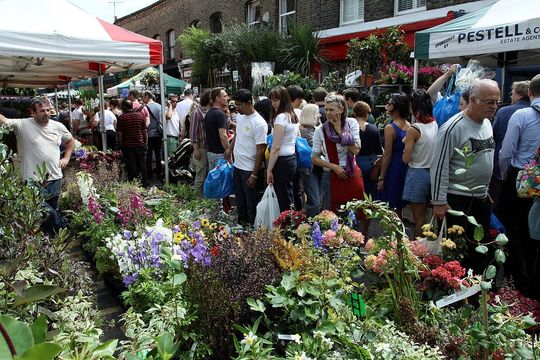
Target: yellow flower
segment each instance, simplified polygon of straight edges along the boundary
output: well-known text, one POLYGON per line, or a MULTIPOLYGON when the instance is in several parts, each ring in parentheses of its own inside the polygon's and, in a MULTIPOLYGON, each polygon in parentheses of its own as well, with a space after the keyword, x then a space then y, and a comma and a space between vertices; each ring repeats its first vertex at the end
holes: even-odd
POLYGON ((454 249, 456 248, 456 244, 450 239, 445 239, 441 242, 441 246, 450 249, 454 249))
POLYGON ((186 237, 182 232, 178 232, 174 234, 173 238, 174 242, 178 244, 181 243, 182 240, 186 238, 186 237))
POLYGON ((201 226, 206 227, 208 227, 210 224, 208 219, 202 219, 201 222, 201 226))
POLYGON ((456 232, 457 231, 453 228, 455 227, 450 227, 452 228, 448 228, 447 232, 449 233, 447 234, 452 234, 456 232))
POLYGON ((422 225, 421 229, 425 232, 430 230, 432 225, 428 223, 429 224, 426 224, 422 225))
POLYGON ((212 223, 211 225, 210 223, 210 228, 211 230, 215 230, 217 228, 217 224, 216 223, 212 223))

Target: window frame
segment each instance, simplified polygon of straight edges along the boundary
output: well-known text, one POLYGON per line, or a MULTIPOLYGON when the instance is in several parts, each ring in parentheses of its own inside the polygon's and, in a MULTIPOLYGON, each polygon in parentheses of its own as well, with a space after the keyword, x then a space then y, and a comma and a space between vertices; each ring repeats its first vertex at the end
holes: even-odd
MULTIPOLYGON (((413 4, 411 9, 399 11, 399 1, 401 0, 394 0, 394 14, 395 16, 424 11, 428 8, 424 5, 419 7, 417 5, 419 0, 411 0, 413 4)), ((427 2, 427 0, 426 0, 426 4, 427 2)))
POLYGON ((285 25, 285 31, 286 33, 288 29, 288 25, 286 22, 284 25, 283 21, 284 17, 285 19, 289 16, 292 15, 296 16, 296 12, 297 2, 298 1, 294 0, 294 9, 295 10, 282 13, 283 5, 284 1, 285 3, 285 7, 286 5, 287 0, 279 0, 278 5, 278 16, 279 16, 278 20, 279 31, 284 33, 283 29, 284 30, 283 26, 285 25))
MULTIPOLYGON (((362 19, 357 19, 350 21, 345 22, 343 21, 344 1, 346 0, 340 0, 340 26, 363 22, 365 21, 365 0, 355 0, 355 3, 358 4, 362 1, 362 6, 364 7, 362 19)), ((355 12, 356 16, 358 13, 358 7, 355 12)))
POLYGON ((174 60, 175 58, 175 49, 176 41, 175 30, 171 29, 166 32, 167 48, 167 60, 174 60), (172 42, 171 39, 171 34, 172 36, 172 42))
MULTIPOLYGON (((253 5, 262 6, 261 4, 261 0, 251 0, 246 3, 246 23, 248 26, 252 26, 256 25, 260 23, 262 18, 262 14, 259 19, 255 19, 254 21, 251 21, 251 17, 252 13, 255 9, 254 10, 253 5)), ((256 11, 255 14, 256 16, 256 11)))

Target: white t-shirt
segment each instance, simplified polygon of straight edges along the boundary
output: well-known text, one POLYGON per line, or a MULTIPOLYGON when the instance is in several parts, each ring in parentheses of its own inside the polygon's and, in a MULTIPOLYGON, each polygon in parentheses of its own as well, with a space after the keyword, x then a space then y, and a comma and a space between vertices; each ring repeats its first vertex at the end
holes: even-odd
POLYGON ((177 112, 173 110, 171 119, 167 120, 167 129, 166 134, 172 136, 178 137, 180 133, 180 124, 177 112))
POLYGON ((437 121, 433 121, 426 124, 418 122, 414 123, 412 126, 420 130, 420 137, 413 147, 410 160, 408 166, 412 168, 429 168, 431 167, 434 154, 434 150, 438 129, 437 121))
POLYGON ((36 179, 37 167, 41 166, 45 161, 46 169, 49 175, 48 180, 57 180, 63 177, 61 169, 59 166, 60 154, 59 146, 73 138, 65 126, 59 122, 50 120, 45 126, 38 125, 32 117, 21 119, 7 119, 7 125, 12 128, 16 135, 18 147, 18 156, 20 159, 20 169, 21 177, 25 180, 32 179, 36 179))
MULTIPOLYGON (((277 115, 274 121, 274 125, 280 125, 284 127, 284 136, 281 145, 280 149, 279 156, 289 156, 295 154, 295 148, 296 138, 299 132, 299 123, 293 124, 291 121, 291 117, 289 113, 282 113, 277 115)), ((274 134, 274 131, 271 132, 274 134)))
MULTIPOLYGON (((191 109, 193 103, 193 99, 187 98, 177 104, 175 111, 177 114, 180 124, 180 130, 184 129, 185 131, 185 123, 186 117, 189 113, 191 109)), ((188 134, 185 135, 188 136, 188 134)))
POLYGON ((244 115, 238 114, 236 120, 237 121, 235 142, 234 147, 234 166, 240 170, 251 171, 254 169, 256 157, 256 145, 262 144, 266 144, 267 132, 268 127, 266 122, 257 111, 252 114, 250 115, 244 115))
MULTIPOLYGON (((323 155, 325 160, 329 161, 327 154, 327 151, 324 136, 323 130, 323 125, 319 125, 315 130, 313 137, 312 156, 316 156, 315 157, 323 155)), ((351 118, 347 118, 346 121, 349 125, 356 145, 360 147, 361 146, 360 135, 360 130, 358 122, 356 119, 351 118)), ((339 160, 339 165, 342 167, 346 167, 347 153, 348 151, 347 146, 343 146, 339 144, 336 144, 337 151, 339 160)))
POLYGON ((74 109, 71 114, 71 117, 73 121, 80 121, 84 120, 84 115, 82 105, 81 107, 74 109))
MULTIPOLYGON (((105 109, 104 112, 104 116, 105 130, 111 130, 115 131, 116 116, 115 115, 112 111, 105 109)), ((101 127, 100 120, 100 111, 95 114, 96 121, 100 124, 100 128, 101 127)))

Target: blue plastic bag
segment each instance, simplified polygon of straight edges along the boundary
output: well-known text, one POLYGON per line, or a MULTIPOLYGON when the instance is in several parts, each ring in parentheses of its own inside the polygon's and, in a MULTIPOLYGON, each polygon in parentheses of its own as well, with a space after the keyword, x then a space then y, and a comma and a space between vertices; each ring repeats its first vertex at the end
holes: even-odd
MULTIPOLYGON (((295 149, 297 158, 297 162, 298 168, 312 168, 311 153, 312 150, 307 141, 307 140, 299 136, 296 137, 295 149)), ((267 145, 270 150, 273 142, 273 134, 269 134, 267 137, 267 145)))
POLYGON ((312 150, 308 143, 306 139, 301 137, 297 137, 295 146, 297 158, 297 163, 299 168, 312 168, 311 153, 312 150))
POLYGON ((433 108, 433 114, 436 120, 439 127, 453 116, 459 112, 461 92, 454 89, 455 93, 452 93, 452 88, 455 82, 455 76, 453 76, 449 82, 444 97, 440 98, 435 104, 433 108))
POLYGON ((492 211, 490 218, 490 228, 496 229, 499 233, 505 233, 505 228, 504 226, 492 211))
POLYGON ((204 183, 203 192, 205 197, 213 199, 223 199, 232 193, 234 189, 233 184, 233 166, 225 160, 222 159, 217 161, 216 167, 209 172, 204 183))

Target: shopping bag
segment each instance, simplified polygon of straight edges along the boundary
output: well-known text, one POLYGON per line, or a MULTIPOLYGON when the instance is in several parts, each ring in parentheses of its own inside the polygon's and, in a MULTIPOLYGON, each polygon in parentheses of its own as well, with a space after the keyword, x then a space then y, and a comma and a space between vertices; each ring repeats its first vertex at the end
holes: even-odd
POLYGON ((255 223, 254 225, 256 230, 257 228, 264 227, 268 230, 273 229, 273 222, 278 218, 280 214, 280 210, 278 200, 273 185, 269 184, 266 189, 261 200, 257 206, 256 213, 255 223))
POLYGON ((537 151, 536 157, 528 163, 524 165, 524 168, 518 172, 516 179, 516 190, 518 197, 525 198, 529 198, 540 197, 540 162, 539 164, 540 156, 540 146, 537 151))
POLYGON ((453 91, 453 87, 455 82, 455 78, 453 75, 450 80, 446 89, 445 95, 436 102, 433 108, 433 114, 436 120, 439 127, 440 128, 443 123, 459 112, 461 92, 459 91, 453 91))
POLYGON ((301 137, 297 137, 295 146, 297 158, 297 163, 299 168, 312 168, 311 153, 312 150, 308 143, 306 139, 301 137))
POLYGON ((216 164, 216 167, 209 172, 204 183, 203 192, 205 197, 213 199, 223 199, 232 193, 234 189, 233 186, 233 166, 224 159, 219 159, 216 164))
MULTIPOLYGON (((447 230, 446 217, 444 217, 440 226, 438 236, 435 240, 424 238, 417 240, 425 245, 429 253, 435 255, 439 255, 441 251, 441 245, 442 239, 447 237, 447 230)), ((430 223, 434 229, 435 228, 436 222, 436 216, 432 216, 430 223)))

